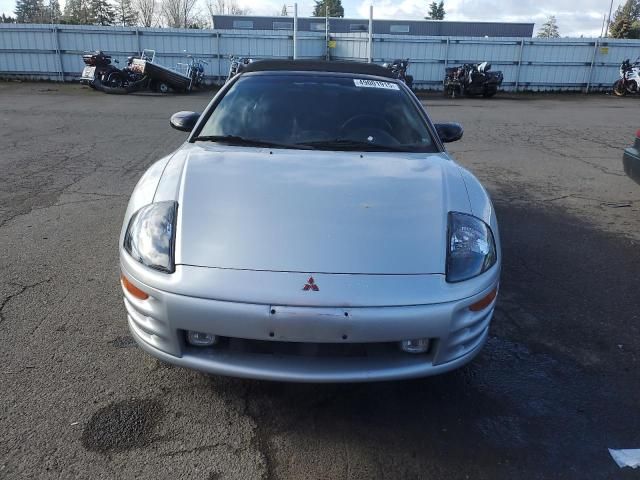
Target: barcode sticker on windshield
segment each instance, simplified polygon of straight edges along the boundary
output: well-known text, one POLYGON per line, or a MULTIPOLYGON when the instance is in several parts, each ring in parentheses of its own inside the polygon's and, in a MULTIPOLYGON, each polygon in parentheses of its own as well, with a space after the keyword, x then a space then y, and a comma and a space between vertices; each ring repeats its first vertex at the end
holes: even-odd
POLYGON ((395 83, 379 81, 375 80, 354 79, 354 83, 356 87, 377 88, 393 90, 399 90, 399 86, 395 83))

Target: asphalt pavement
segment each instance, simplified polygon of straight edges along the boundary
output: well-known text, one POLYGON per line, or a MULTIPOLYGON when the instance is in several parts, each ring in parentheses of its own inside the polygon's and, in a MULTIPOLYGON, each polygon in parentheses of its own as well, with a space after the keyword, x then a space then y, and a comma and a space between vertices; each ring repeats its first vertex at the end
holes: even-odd
POLYGON ((500 95, 490 100, 428 96, 423 101, 435 121, 457 120, 465 126, 464 139, 449 146, 452 154, 482 180, 496 204, 503 245, 504 262, 500 296, 488 343, 476 361, 454 373, 413 381, 349 385, 308 385, 262 382, 216 377, 161 364, 136 347, 128 333, 118 279, 118 236, 128 197, 145 168, 180 145, 187 136, 169 128, 169 115, 178 110, 203 110, 213 94, 108 96, 77 85, 2 83, 0 87, 0 468, 0 479, 30 478, 334 479, 640 479, 640 471, 617 467, 606 448, 640 448, 640 186, 623 174, 621 149, 632 143, 638 124, 638 99, 596 95, 500 95))

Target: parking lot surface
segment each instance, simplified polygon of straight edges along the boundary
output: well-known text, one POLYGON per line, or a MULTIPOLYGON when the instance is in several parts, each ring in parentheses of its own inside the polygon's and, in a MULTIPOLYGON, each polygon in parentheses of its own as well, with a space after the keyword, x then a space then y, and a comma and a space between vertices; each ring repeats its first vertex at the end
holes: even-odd
POLYGON ((137 348, 128 333, 118 280, 118 235, 129 194, 146 166, 176 148, 187 136, 169 128, 168 117, 177 110, 203 110, 212 93, 170 96, 152 95, 108 96, 77 85, 35 84, 0 84, 0 424, 0 479, 20 478, 361 479, 638 479, 638 471, 617 468, 606 448, 640 448, 640 281, 640 187, 622 173, 622 148, 632 143, 638 125, 637 100, 599 96, 499 96, 492 100, 428 97, 423 100, 435 121, 459 120, 465 127, 464 139, 449 146, 452 153, 484 182, 493 197, 501 227, 504 259, 501 291, 489 341, 481 355, 467 367, 450 374, 413 381, 349 385, 305 385, 262 382, 214 377, 161 364, 137 348))

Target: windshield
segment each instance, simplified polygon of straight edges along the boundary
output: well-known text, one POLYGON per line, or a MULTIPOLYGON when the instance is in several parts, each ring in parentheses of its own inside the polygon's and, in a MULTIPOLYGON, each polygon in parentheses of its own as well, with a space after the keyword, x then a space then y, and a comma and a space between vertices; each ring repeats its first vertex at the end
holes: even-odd
POLYGON ((354 77, 308 74, 265 74, 242 77, 236 82, 217 105, 195 140, 219 141, 234 144, 265 146, 337 150, 436 152, 437 150, 425 122, 409 95, 393 82, 375 81, 354 77))

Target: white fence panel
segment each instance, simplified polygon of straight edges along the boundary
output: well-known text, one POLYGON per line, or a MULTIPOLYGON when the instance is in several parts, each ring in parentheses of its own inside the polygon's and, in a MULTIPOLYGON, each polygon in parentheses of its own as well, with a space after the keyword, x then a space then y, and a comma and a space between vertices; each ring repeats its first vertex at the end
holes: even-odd
MULTIPOLYGON (((76 80, 83 67, 81 52, 89 50, 102 50, 119 60, 122 67, 127 57, 146 49, 156 50, 157 63, 175 69, 177 64, 187 62, 187 52, 206 61, 205 73, 209 82, 222 82, 229 68, 229 57, 236 55, 257 58, 276 58, 285 59, 293 57, 293 30, 206 30, 60 25, 0 24, 0 77, 13 77, 58 80, 76 80)), ((501 70, 504 75, 503 90, 564 90, 609 89, 618 76, 619 65, 624 58, 635 59, 640 53, 640 40, 578 39, 435 37, 404 35, 377 34, 372 36, 371 55, 375 63, 389 62, 397 58, 410 58, 409 73, 414 76, 416 89, 441 89, 445 67, 488 60, 494 70, 501 70)), ((331 59, 358 61, 367 61, 370 47, 368 32, 330 33, 330 40, 335 41, 335 47, 328 49, 331 59)), ((322 59, 327 53, 327 40, 324 32, 297 32, 297 58, 322 59)))

